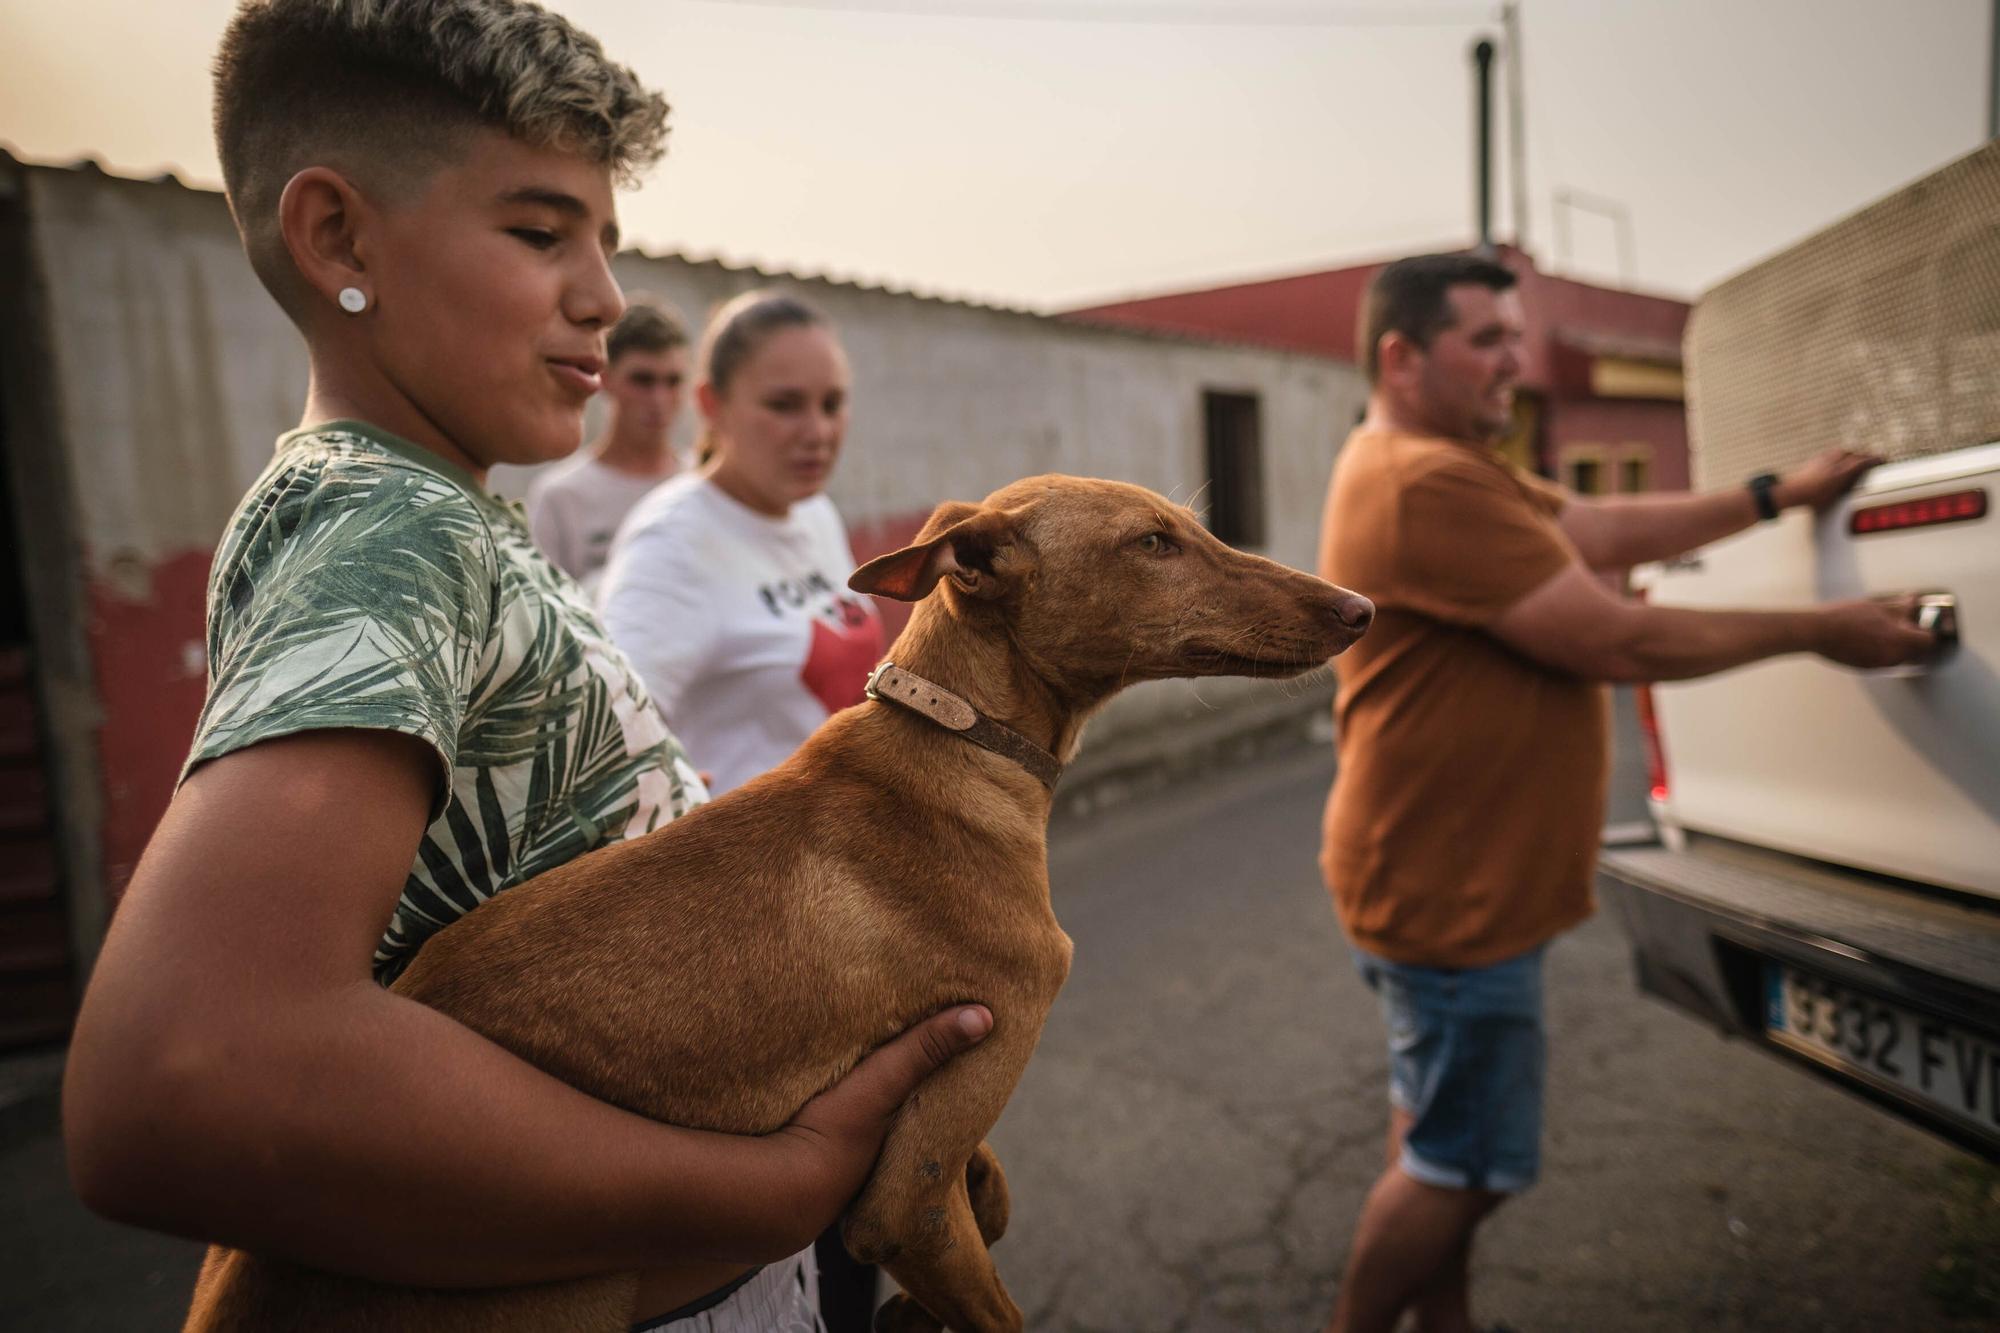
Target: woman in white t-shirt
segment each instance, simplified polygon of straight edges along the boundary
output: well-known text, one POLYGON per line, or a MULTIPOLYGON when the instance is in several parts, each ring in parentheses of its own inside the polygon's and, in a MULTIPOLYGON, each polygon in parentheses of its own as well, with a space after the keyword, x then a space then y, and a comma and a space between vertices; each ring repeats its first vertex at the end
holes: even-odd
POLYGON ((844 353, 826 317, 797 297, 753 291, 731 301, 711 320, 696 359, 696 400, 704 422, 699 469, 658 486, 627 517, 613 545, 599 594, 603 617, 697 766, 712 774, 718 795, 784 761, 830 713, 859 701, 867 674, 882 653, 882 628, 870 599, 845 587, 855 564, 840 515, 823 491, 838 457, 847 423, 850 376, 844 353))
MULTIPOLYGON (((866 677, 883 651, 882 626, 870 599, 845 587, 855 563, 840 515, 823 491, 840 452, 847 422, 850 374, 842 348, 825 316, 800 299, 771 292, 749 292, 726 304, 710 322, 696 359, 696 401, 704 423, 698 469, 660 484, 628 515, 614 540, 598 595, 602 616, 696 766, 708 772, 717 795, 782 763, 832 712, 861 701, 866 677)), ((863 1333, 872 1323, 874 1272, 851 1261, 831 1232, 819 1244, 821 1313, 831 1333, 863 1333)))

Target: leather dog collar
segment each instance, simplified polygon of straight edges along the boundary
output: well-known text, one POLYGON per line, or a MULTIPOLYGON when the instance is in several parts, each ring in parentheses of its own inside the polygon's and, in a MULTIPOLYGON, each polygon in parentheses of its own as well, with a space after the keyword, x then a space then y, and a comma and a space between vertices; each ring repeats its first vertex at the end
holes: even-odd
POLYGON ((1027 738, 979 713, 967 700, 889 661, 883 661, 870 675, 864 688, 867 698, 897 705, 920 714, 937 725, 1020 765, 1053 792, 1063 768, 1056 757, 1027 738))

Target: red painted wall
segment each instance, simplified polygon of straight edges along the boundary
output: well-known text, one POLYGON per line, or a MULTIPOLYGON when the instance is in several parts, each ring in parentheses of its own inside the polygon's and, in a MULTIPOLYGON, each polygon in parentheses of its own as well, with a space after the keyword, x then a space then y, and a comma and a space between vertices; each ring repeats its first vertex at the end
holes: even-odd
MULTIPOLYGON (((1684 489, 1689 474, 1684 408, 1679 402, 1599 399, 1590 396, 1590 354, 1577 345, 1676 355, 1691 307, 1676 299, 1608 288, 1540 273, 1522 253, 1504 248, 1501 257, 1518 275, 1527 324, 1521 383, 1544 400, 1541 456, 1551 465, 1566 442, 1652 444, 1654 489, 1684 489)), ((1366 287, 1381 267, 1381 263, 1106 304, 1067 312, 1074 320, 1286 347, 1357 364, 1357 320, 1366 287)))
MULTIPOLYGON (((1066 319, 1287 347, 1359 365, 1357 323, 1365 288, 1383 264, 1372 264, 1105 304, 1066 312, 1066 319)), ((1503 249, 1502 258, 1518 275, 1528 326, 1523 384, 1538 391, 1551 388, 1551 344, 1561 330, 1678 347, 1691 306, 1675 299, 1603 287, 1540 273, 1521 253, 1503 249)))
POLYGON ((1689 484, 1685 415, 1680 403, 1638 400, 1576 399, 1551 403, 1542 421, 1547 462, 1556 464, 1565 445, 1586 444, 1617 446, 1640 443, 1652 446, 1652 490, 1684 490, 1689 484))
POLYGON ((205 596, 210 552, 189 550, 161 562, 150 569, 150 596, 136 600, 101 582, 90 585, 89 639, 102 718, 98 736, 99 771, 103 776, 103 815, 99 838, 106 895, 115 906, 169 800, 193 735, 205 692, 205 663, 188 655, 188 647, 205 643, 205 596))
POLYGON ((1301 351, 1356 364, 1356 317, 1362 292, 1380 265, 1370 265, 1093 306, 1065 313, 1066 319, 1216 338, 1301 351))

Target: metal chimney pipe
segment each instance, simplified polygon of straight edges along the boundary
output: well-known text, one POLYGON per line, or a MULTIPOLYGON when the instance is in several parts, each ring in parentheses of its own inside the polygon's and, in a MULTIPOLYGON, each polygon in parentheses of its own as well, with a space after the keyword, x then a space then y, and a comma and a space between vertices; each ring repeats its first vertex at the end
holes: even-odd
POLYGON ((1525 169, 1526 146, 1524 120, 1525 90, 1519 0, 1505 0, 1501 9, 1507 65, 1506 76, 1509 99, 1508 107, 1510 162, 1510 192, 1513 221, 1511 244, 1520 251, 1527 248, 1528 198, 1525 169))
POLYGON ((1480 39, 1472 49, 1475 78, 1476 115, 1476 223, 1479 253, 1486 254, 1494 253, 1492 223, 1492 63, 1496 48, 1490 40, 1480 39))

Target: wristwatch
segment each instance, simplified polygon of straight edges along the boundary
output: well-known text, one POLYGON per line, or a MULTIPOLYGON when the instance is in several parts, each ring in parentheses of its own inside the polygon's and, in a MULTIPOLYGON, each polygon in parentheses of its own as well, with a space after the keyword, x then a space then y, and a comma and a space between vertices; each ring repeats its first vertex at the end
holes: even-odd
POLYGON ((1777 473, 1765 472, 1749 478, 1747 485, 1752 495, 1759 518, 1765 522, 1778 518, 1780 511, 1774 495, 1774 490, 1780 479, 1777 473))

